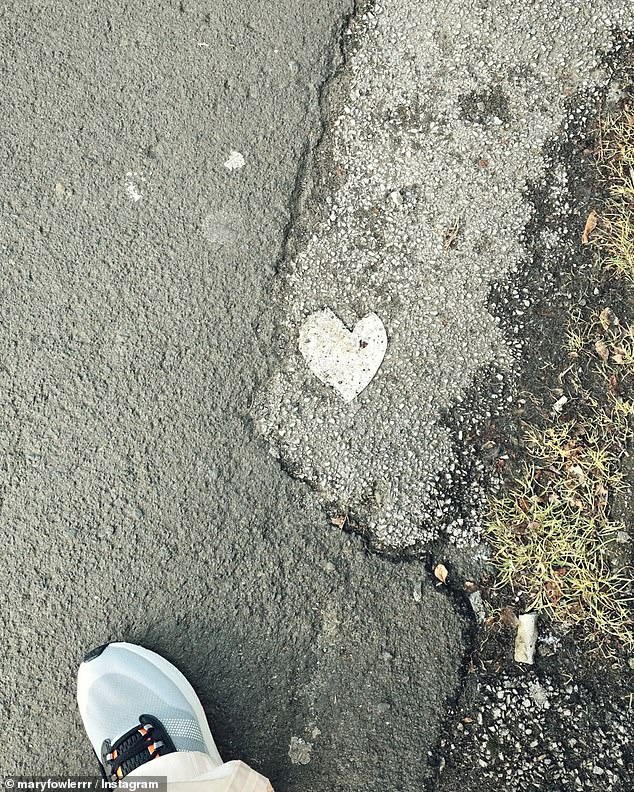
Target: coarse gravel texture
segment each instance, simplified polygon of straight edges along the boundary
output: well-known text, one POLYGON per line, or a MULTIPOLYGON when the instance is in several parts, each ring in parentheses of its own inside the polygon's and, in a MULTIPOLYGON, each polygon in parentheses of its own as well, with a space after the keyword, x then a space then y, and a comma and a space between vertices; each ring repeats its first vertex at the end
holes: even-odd
MULTIPOLYGON (((531 669, 513 662, 515 634, 500 609, 507 604, 518 614, 527 603, 524 591, 492 590, 490 576, 479 578, 486 617, 471 645, 460 695, 446 720, 446 729, 435 755, 439 770, 433 792, 455 792, 470 788, 491 792, 538 789, 569 790, 609 788, 621 792, 634 788, 633 664, 626 650, 613 643, 607 655, 586 641, 587 635, 564 624, 553 625, 543 614, 539 620, 536 664, 531 669)), ((577 420, 584 409, 582 396, 561 375, 572 366, 566 347, 566 334, 608 305, 616 309, 623 321, 631 321, 632 290, 602 270, 592 249, 581 244, 581 233, 588 213, 603 204, 605 187, 598 181, 593 153, 598 113, 614 112, 631 90, 633 39, 616 31, 613 46, 604 59, 613 76, 597 100, 595 116, 588 119, 581 108, 570 114, 567 135, 552 140, 544 153, 548 168, 526 195, 534 210, 523 237, 529 254, 514 281, 491 291, 490 308, 497 314, 514 293, 529 293, 533 302, 518 331, 528 353, 513 389, 522 395, 506 414, 493 416, 482 437, 470 439, 479 444, 484 458, 509 477, 522 474, 528 460, 523 438, 525 426, 551 424, 553 404, 564 394, 569 400, 560 420, 577 420)), ((612 502, 612 518, 622 519, 627 527, 612 550, 615 569, 631 566, 631 488, 625 487, 612 502)), ((600 382, 593 386, 585 373, 583 380, 600 401, 606 397, 600 382)), ((515 318, 500 313, 505 332, 512 333, 515 318)), ((622 460, 625 483, 631 481, 631 465, 627 456, 622 460)), ((461 404, 454 419, 458 427, 466 404, 461 404)), ((475 389, 468 398, 483 398, 481 390, 475 389)))
POLYGON ((306 486, 285 476, 254 432, 248 412, 256 385, 271 372, 272 326, 266 318, 267 288, 284 244, 296 174, 319 129, 319 92, 331 69, 347 2, 119 2, 103 4, 46 1, 0 5, 1 122, 0 457, 1 626, 0 775, 98 774, 75 704, 75 673, 85 651, 109 639, 137 641, 174 660, 200 692, 223 757, 243 759, 271 778, 278 792, 386 788, 417 789, 428 774, 428 752, 437 742, 445 701, 455 693, 463 650, 463 622, 447 599, 426 582, 426 568, 367 556, 361 539, 324 525, 321 509, 306 486), (312 744, 309 763, 294 765, 288 751, 294 737, 312 744))
MULTIPOLYGON (((502 309, 517 320, 509 334, 487 308, 491 285, 516 275, 526 254, 521 235, 532 214, 526 188, 544 175, 543 147, 554 136, 565 134, 568 109, 575 101, 589 118, 597 109, 591 93, 609 80, 601 54, 610 49, 614 30, 634 28, 632 5, 622 1, 549 3, 508 0, 504 3, 390 1, 361 7, 344 35, 345 63, 324 104, 326 131, 312 168, 301 177, 295 233, 289 241, 287 262, 279 273, 273 310, 278 322, 280 367, 258 397, 259 427, 289 473, 310 483, 332 510, 351 514, 378 547, 393 551, 423 547, 440 536, 464 546, 479 540, 484 491, 478 480, 482 464, 462 449, 462 435, 451 431, 445 418, 485 368, 497 372, 498 381, 512 378, 525 353, 517 339, 524 316, 531 310, 531 293, 517 291, 502 309), (298 351, 297 336, 306 316, 325 307, 331 309, 350 327, 374 310, 386 325, 389 340, 386 357, 373 383, 350 405, 312 375, 298 351)), ((469 420, 480 427, 496 408, 494 401, 469 420)))
POLYGON ((564 792, 605 789, 621 792, 630 792, 634 780, 633 725, 627 696, 605 697, 580 683, 565 680, 532 670, 524 671, 519 666, 513 671, 471 682, 468 692, 469 704, 460 711, 460 718, 452 720, 452 734, 441 741, 438 752, 441 757, 435 792, 454 792, 467 777, 472 788, 487 792, 526 792, 530 790, 560 790, 564 792))

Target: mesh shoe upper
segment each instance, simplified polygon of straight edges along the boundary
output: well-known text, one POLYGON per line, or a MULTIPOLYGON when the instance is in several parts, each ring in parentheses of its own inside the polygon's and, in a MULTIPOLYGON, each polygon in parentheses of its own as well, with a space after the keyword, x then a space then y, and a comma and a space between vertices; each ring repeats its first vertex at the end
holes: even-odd
POLYGON ((180 672, 163 658, 148 650, 127 643, 111 643, 98 654, 89 655, 81 665, 78 674, 78 704, 87 734, 97 755, 101 756, 102 746, 106 740, 113 744, 132 729, 138 727, 142 713, 149 713, 161 722, 176 751, 198 751, 208 754, 216 765, 221 762, 200 703, 193 690, 180 672))

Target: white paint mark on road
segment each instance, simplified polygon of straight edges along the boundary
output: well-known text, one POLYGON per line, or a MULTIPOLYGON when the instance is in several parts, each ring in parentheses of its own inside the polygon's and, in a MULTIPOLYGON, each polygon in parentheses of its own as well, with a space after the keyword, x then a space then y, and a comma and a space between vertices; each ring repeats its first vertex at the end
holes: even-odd
POLYGON ((143 194, 139 185, 146 181, 145 180, 142 175, 135 171, 128 171, 126 174, 126 190, 133 202, 137 202, 142 198, 143 194))
POLYGON ((224 166, 230 171, 242 168, 245 164, 245 158, 240 152, 232 150, 230 153, 229 158, 225 161, 224 166))
POLYGON ((350 402, 364 390, 375 376, 383 360, 387 347, 387 334, 382 321, 374 312, 359 320, 351 333, 343 323, 328 307, 324 310, 311 314, 302 325, 299 335, 299 349, 309 368, 323 383, 332 387, 339 393, 345 402, 350 402))

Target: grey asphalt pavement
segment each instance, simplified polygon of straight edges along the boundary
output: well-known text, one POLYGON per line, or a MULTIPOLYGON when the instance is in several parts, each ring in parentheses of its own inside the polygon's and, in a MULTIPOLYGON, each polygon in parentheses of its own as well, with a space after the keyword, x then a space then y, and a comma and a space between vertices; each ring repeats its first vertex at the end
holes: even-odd
MULTIPOLYGON (((529 289, 513 291, 514 279, 531 255, 523 235, 535 212, 529 191, 541 188, 554 221, 536 233, 554 268, 570 221, 568 169, 543 157, 551 142, 565 138, 573 109, 578 129, 595 116, 610 77, 608 52, 623 31, 634 31, 631 3, 621 0, 567 2, 451 0, 443 5, 427 0, 168 0, 90 4, 83 0, 43 0, 0 5, 0 539, 4 554, 0 568, 1 774, 95 773, 96 767, 74 703, 75 670, 86 650, 114 638, 141 643, 174 660, 199 691, 223 757, 243 759, 271 779, 277 792, 358 792, 448 789, 452 775, 429 782, 458 744, 445 732, 467 663, 469 625, 456 598, 435 586, 423 553, 433 546, 465 571, 482 563, 488 551, 478 543, 486 497, 472 443, 488 418, 518 404, 512 383, 532 350, 520 341, 523 317, 533 306, 529 289), (369 314, 387 350, 370 384, 347 403, 309 365, 297 342, 308 316, 327 309, 339 337, 369 314), (349 514, 364 528, 369 542, 329 521, 349 514), (479 412, 461 402, 462 425, 451 421, 457 404, 478 387, 479 412), (498 284, 507 303, 493 305, 498 284)), ((492 789, 501 790, 497 765, 480 765, 492 789)))
POLYGON ((419 789, 462 658, 464 625, 446 598, 428 585, 422 563, 402 565, 367 555, 362 541, 328 525, 312 491, 283 473, 254 430, 250 410, 256 390, 274 370, 270 287, 284 244, 300 162, 320 134, 319 93, 337 58, 340 26, 351 5, 343 0, 252 2, 141 2, 97 4, 51 1, 0 6, 1 121, 0 170, 2 174, 0 351, 1 603, 0 774, 96 773, 96 766, 75 709, 75 670, 85 650, 112 638, 141 642, 175 661, 199 690, 224 757, 240 757, 271 778, 277 790, 419 789), (293 764, 287 751, 294 736, 313 744, 308 765, 293 764))
MULTIPOLYGON (((523 0, 424 2, 417 0, 378 0, 356 15, 346 37, 349 61, 329 92, 327 131, 305 190, 301 220, 294 227, 292 253, 275 284, 275 313, 283 363, 262 391, 259 424, 273 451, 295 475, 312 484, 331 507, 351 511, 378 546, 398 551, 423 547, 440 537, 465 546, 479 541, 487 496, 479 481, 482 462, 468 459, 465 436, 479 436, 491 415, 522 399, 512 391, 515 374, 532 351, 520 342, 520 330, 534 303, 531 288, 508 290, 508 299, 491 312, 492 286, 514 280, 528 257, 523 235, 533 211, 528 195, 544 179, 548 166, 542 152, 555 139, 566 136, 573 107, 581 124, 594 118, 600 104, 598 93, 611 77, 608 54, 622 32, 634 28, 632 4, 623 0, 553 3, 523 0), (350 328, 371 312, 379 315, 388 333, 388 352, 373 382, 350 404, 319 382, 300 356, 296 339, 307 316, 327 306, 350 328), (487 370, 493 379, 483 409, 468 411, 463 427, 448 426, 455 407, 487 370), (511 332, 502 331, 498 312, 510 317, 511 332)), ((573 209, 565 201, 565 173, 558 167, 558 178, 549 199, 553 213, 563 218, 573 209)), ((564 237, 560 227, 547 239, 555 257, 564 237)))

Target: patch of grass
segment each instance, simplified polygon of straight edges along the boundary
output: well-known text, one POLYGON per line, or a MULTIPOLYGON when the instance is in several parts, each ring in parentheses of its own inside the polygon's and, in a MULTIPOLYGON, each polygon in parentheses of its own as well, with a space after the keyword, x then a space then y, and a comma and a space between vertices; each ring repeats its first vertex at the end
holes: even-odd
POLYGON ((493 499, 486 530, 498 572, 497 586, 521 594, 526 609, 543 611, 555 622, 567 627, 581 627, 587 638, 604 645, 614 639, 626 647, 634 647, 634 632, 627 594, 631 583, 625 573, 612 570, 609 552, 617 534, 625 526, 609 517, 610 497, 625 486, 618 464, 634 435, 634 331, 606 307, 584 320, 578 313, 572 317, 566 343, 572 364, 559 378, 569 396, 563 415, 552 413, 543 426, 530 425, 524 430, 524 451, 528 461, 523 473, 513 479, 507 492, 493 499))
POLYGON ((621 202, 610 202, 601 217, 592 241, 602 251, 604 266, 634 283, 634 224, 629 210, 621 202))
MULTIPOLYGON (((499 592, 510 588, 527 610, 540 610, 554 622, 569 628, 578 626, 585 637, 607 649, 616 644, 634 649, 634 628, 630 603, 632 586, 628 570, 614 568, 614 536, 626 527, 610 517, 611 497, 625 486, 619 463, 634 439, 634 327, 622 321, 608 306, 589 314, 580 306, 571 316, 565 343, 571 365, 559 375, 561 397, 549 414, 542 411, 543 421, 527 426, 523 440, 524 469, 506 484, 506 489, 491 501, 485 532, 492 548, 499 592)), ((582 239, 596 245, 604 269, 634 284, 634 110, 626 107, 618 114, 601 118, 596 150, 599 172, 608 189, 608 198, 602 210, 589 215, 582 239)))
POLYGON ((634 637, 626 597, 628 581, 624 574, 611 571, 609 556, 610 544, 623 526, 608 519, 609 496, 624 485, 618 467, 621 438, 614 433, 608 438, 609 416, 596 414, 593 421, 589 416, 566 421, 555 420, 544 428, 528 427, 524 440, 530 461, 523 474, 515 478, 508 492, 492 501, 487 530, 498 572, 498 586, 508 586, 516 593, 520 593, 527 609, 545 611, 554 622, 567 626, 581 626, 588 637, 598 643, 614 637, 626 645, 634 645, 634 637))
POLYGON ((610 308, 594 312, 586 324, 577 316, 572 320, 567 343, 569 357, 575 361, 575 366, 568 372, 571 389, 583 397, 586 411, 590 411, 593 424, 603 444, 620 456, 634 437, 634 327, 623 324, 610 308), (601 385, 601 389, 594 388, 594 394, 583 388, 579 378, 578 370, 585 371, 586 381, 593 375, 601 385))
POLYGON ((600 172, 607 186, 610 197, 606 205, 599 215, 598 223, 591 238, 592 243, 599 249, 605 267, 634 283, 634 110, 627 107, 615 115, 606 115, 600 120, 597 150, 597 156, 600 172))

